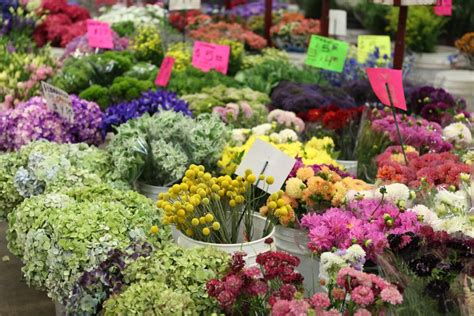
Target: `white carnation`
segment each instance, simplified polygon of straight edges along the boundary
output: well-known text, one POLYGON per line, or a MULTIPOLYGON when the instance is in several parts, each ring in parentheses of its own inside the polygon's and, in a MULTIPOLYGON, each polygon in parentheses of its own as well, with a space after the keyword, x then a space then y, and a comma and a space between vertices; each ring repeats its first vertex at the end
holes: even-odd
POLYGON ((259 136, 267 135, 272 129, 272 125, 269 123, 265 123, 263 124, 262 124, 252 128, 252 134, 259 136))
POLYGON ((439 220, 434 223, 433 227, 435 231, 445 231, 449 234, 454 234, 460 232, 470 237, 474 237, 474 228, 467 216, 455 216, 453 217, 439 220))
POLYGON ((467 211, 469 207, 469 198, 466 192, 464 191, 451 192, 442 188, 435 196, 434 200, 436 212, 440 213, 444 213, 449 212, 456 214, 463 213, 467 211))
POLYGON ((337 255, 331 252, 325 252, 321 254, 320 261, 320 272, 319 277, 326 280, 329 278, 329 274, 333 274, 337 271, 344 267, 348 266, 348 265, 344 259, 337 255))
POLYGON ((410 210, 423 217, 423 223, 433 226, 436 221, 438 221, 438 217, 437 214, 424 205, 420 204, 419 204, 417 205, 416 205, 412 208, 410 210))
MULTIPOLYGON (((393 203, 398 203, 396 202, 400 201, 408 202, 410 196, 410 192, 409 188, 405 185, 400 183, 395 183, 384 186, 387 192, 384 195, 384 199, 389 201, 393 203)), ((380 200, 382 198, 382 194, 380 193, 380 189, 375 190, 375 198, 379 199, 380 200)))
POLYGON ((294 130, 288 129, 283 129, 279 134, 280 137, 282 142, 298 141, 298 136, 296 132, 294 130))
POLYGON ((472 140, 472 136, 470 131, 468 127, 462 123, 457 122, 459 123, 453 123, 447 126, 443 129, 443 135, 449 142, 457 144, 463 146, 468 146, 471 144, 472 140))

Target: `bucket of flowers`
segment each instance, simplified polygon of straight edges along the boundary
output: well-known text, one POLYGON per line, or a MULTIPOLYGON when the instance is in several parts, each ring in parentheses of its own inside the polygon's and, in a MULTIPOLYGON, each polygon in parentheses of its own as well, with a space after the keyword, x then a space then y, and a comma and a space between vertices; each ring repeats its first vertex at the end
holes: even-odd
POLYGON ((157 203, 158 207, 164 210, 164 222, 176 226, 179 233, 177 243, 186 248, 212 246, 230 253, 242 250, 248 254, 247 261, 250 265, 254 264, 258 254, 268 250, 268 245, 264 242, 274 235, 274 227, 269 218, 264 218, 255 212, 263 205, 273 209, 275 216, 291 216, 293 209, 282 199, 283 191, 279 191, 270 195, 258 189, 253 185, 265 180, 265 185, 271 185, 274 181, 273 177, 257 176, 248 169, 243 176, 234 177, 228 176, 213 177, 203 166, 191 165, 180 184, 175 184, 165 193, 161 193, 157 203))

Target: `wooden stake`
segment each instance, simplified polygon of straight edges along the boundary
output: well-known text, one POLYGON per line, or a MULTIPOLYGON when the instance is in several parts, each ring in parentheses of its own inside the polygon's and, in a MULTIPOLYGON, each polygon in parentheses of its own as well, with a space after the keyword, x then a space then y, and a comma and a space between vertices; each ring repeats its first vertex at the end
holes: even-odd
POLYGON ((320 35, 323 36, 328 37, 329 35, 329 18, 330 4, 330 0, 323 0, 322 2, 322 6, 320 22, 320 35))
POLYGON ((270 47, 272 45, 271 40, 271 35, 270 30, 272 26, 272 10, 273 0, 265 0, 265 30, 264 34, 267 41, 267 45, 270 47))
POLYGON ((397 69, 401 70, 403 67, 404 52, 405 48, 405 43, 406 25, 408 13, 408 6, 400 6, 399 11, 398 26, 396 36, 395 47, 394 58, 393 69, 397 69))

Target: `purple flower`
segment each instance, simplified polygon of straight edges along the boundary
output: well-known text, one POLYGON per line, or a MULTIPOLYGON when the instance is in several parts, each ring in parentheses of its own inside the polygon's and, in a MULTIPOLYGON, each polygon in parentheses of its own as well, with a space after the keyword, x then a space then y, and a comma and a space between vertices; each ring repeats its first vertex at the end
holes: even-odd
POLYGON ((188 107, 188 103, 178 98, 175 93, 170 92, 163 90, 153 91, 143 92, 140 98, 128 102, 124 102, 111 106, 106 110, 104 122, 102 128, 104 134, 112 130, 113 126, 118 126, 126 122, 131 119, 139 117, 146 113, 152 114, 164 110, 172 110, 176 112, 180 112, 185 115, 192 116, 192 114, 188 107))
MULTIPOLYGON (((65 59, 71 55, 75 53, 79 53, 81 55, 96 53, 101 53, 105 51, 104 49, 98 49, 90 47, 88 43, 88 39, 87 35, 83 35, 77 37, 67 44, 64 54, 61 59, 65 59)), ((128 39, 119 37, 114 31, 112 31, 113 49, 111 50, 120 51, 127 49, 128 45, 128 39)))
MULTIPOLYGON (((339 169, 339 168, 332 165, 324 164, 315 164, 310 166, 311 167, 312 167, 316 175, 320 170, 321 172, 322 167, 326 167, 330 169, 332 171, 336 173, 342 178, 349 177, 353 177, 353 176, 339 169)), ((301 158, 298 157, 294 166, 287 179, 295 177, 298 170, 299 169, 305 166, 301 158)))

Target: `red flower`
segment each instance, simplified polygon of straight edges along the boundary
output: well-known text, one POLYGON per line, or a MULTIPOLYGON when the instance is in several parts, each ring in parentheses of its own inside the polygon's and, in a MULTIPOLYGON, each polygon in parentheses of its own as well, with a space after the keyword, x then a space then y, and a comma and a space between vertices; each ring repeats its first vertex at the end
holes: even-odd
POLYGON ((67 0, 42 0, 41 6, 43 10, 47 10, 50 14, 60 13, 68 6, 67 4, 67 0))
POLYGON ((70 17, 73 22, 76 22, 85 20, 90 19, 90 15, 89 11, 85 8, 78 6, 68 6, 62 11, 70 17))

